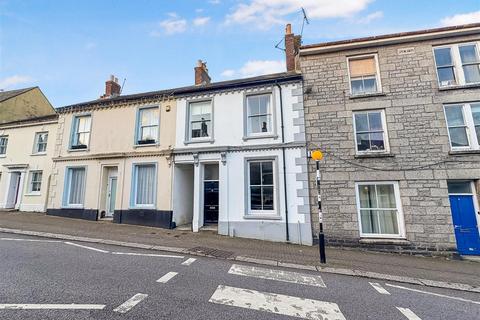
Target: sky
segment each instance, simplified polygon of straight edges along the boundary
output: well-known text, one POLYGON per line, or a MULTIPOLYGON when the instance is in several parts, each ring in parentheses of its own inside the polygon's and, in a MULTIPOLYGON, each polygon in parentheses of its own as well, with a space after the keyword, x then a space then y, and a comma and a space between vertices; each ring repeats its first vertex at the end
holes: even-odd
POLYGON ((193 85, 195 64, 198 59, 206 60, 212 82, 285 71, 284 52, 274 46, 284 38, 285 23, 292 23, 293 33, 300 34, 303 18, 301 7, 305 9, 310 22, 303 30, 303 45, 321 42, 460 24, 480 22, 480 0, 254 0, 207 0, 203 1, 141 0, 17 0, 0 0, 0 90, 10 90, 38 85, 52 104, 56 107, 92 100, 104 93, 105 82, 112 73, 124 84, 122 95, 193 85))

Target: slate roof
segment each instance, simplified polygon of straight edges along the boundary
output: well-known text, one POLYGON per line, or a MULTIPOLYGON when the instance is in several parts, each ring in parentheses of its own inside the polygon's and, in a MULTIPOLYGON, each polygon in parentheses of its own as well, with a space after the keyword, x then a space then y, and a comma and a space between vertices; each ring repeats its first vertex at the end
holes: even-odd
POLYGON ((38 87, 30 87, 28 88, 14 90, 4 91, 0 91, 0 102, 3 102, 19 95, 34 89, 38 87))

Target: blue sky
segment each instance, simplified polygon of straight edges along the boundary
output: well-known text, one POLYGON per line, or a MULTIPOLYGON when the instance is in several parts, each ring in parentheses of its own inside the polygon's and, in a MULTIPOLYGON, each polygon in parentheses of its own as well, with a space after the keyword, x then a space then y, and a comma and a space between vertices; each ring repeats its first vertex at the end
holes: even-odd
POLYGON ((7 90, 38 85, 55 107, 96 99, 103 93, 105 80, 113 73, 122 81, 126 78, 123 94, 143 92, 193 84, 194 77, 193 70, 197 59, 206 60, 213 82, 267 73, 284 71, 284 53, 273 46, 283 38, 285 23, 292 22, 294 33, 299 33, 302 19, 300 7, 305 7, 311 23, 305 27, 303 37, 304 44, 458 24, 480 22, 480 0, 245 0, 241 1, 215 0, 196 1, 132 0, 36 0, 26 1, 0 0, 0 89, 7 90))

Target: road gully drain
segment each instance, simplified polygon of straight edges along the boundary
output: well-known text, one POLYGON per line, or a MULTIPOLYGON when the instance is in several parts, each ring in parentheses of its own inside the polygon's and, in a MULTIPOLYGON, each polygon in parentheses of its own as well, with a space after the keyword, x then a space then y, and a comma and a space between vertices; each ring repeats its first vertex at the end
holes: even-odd
POLYGON ((201 254, 212 257, 221 258, 226 259, 233 255, 233 252, 215 249, 214 248, 202 247, 195 247, 187 250, 190 252, 192 252, 201 254))

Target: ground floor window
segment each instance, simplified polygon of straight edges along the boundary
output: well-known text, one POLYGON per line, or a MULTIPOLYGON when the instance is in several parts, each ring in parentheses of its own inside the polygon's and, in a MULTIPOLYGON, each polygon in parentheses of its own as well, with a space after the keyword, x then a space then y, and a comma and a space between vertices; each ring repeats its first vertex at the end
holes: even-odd
POLYGON ((86 171, 85 167, 74 167, 70 168, 67 168, 66 177, 66 181, 64 193, 64 205, 68 206, 77 207, 83 207, 84 203, 85 189, 85 181, 86 171))
POLYGON ((29 184, 29 193, 40 193, 41 188, 42 176, 42 171, 30 171, 29 184))
POLYGON ((275 188, 274 175, 273 173, 275 164, 273 160, 253 160, 248 162, 248 205, 250 213, 273 213, 275 209, 275 188))
POLYGON ((356 184, 357 192, 357 205, 359 216, 360 232, 361 236, 390 237, 398 237, 402 236, 402 227, 400 221, 403 221, 398 186, 396 182, 364 182, 356 184))
POLYGON ((156 183, 156 164, 134 164, 133 180, 132 205, 135 207, 155 207, 156 183))

